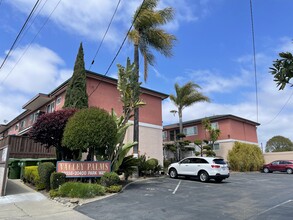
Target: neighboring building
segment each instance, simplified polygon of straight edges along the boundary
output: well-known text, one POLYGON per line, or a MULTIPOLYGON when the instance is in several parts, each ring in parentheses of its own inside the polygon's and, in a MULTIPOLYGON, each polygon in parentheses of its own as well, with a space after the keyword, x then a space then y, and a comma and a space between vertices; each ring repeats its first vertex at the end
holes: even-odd
MULTIPOLYGON (((249 143, 258 145, 257 128, 260 124, 256 122, 232 115, 219 115, 208 117, 206 118, 210 120, 212 127, 220 129, 221 133, 218 139, 215 143, 213 149, 217 156, 227 159, 228 152, 233 146, 236 141, 241 142, 249 143)), ((208 138, 208 132, 203 128, 202 121, 204 118, 200 119, 183 122, 183 132, 186 136, 183 140, 188 140, 192 143, 196 140, 204 140, 208 138)), ((163 141, 164 145, 174 143, 174 140, 176 140, 176 136, 179 132, 179 123, 164 126, 163 131, 163 141)))
MULTIPOLYGON (((141 99, 147 104, 140 109, 139 126, 140 126, 139 137, 139 155, 146 154, 147 158, 156 158, 163 164, 162 139, 162 100, 166 99, 168 95, 145 88, 141 88, 141 99)), ((0 125, 0 139, 8 135, 27 135, 29 130, 37 119, 40 114, 49 113, 63 108, 66 90, 69 80, 68 80, 48 94, 44 94, 40 93, 23 106, 24 112, 19 115, 14 119, 5 125, 0 125)), ((113 109, 118 115, 122 115, 122 103, 120 100, 120 95, 117 89, 117 79, 112 78, 88 71, 87 72, 87 90, 89 106, 94 106, 102 108, 110 112, 113 109)), ((131 142, 133 138, 133 127, 130 127, 127 132, 125 139, 126 142, 131 142)))

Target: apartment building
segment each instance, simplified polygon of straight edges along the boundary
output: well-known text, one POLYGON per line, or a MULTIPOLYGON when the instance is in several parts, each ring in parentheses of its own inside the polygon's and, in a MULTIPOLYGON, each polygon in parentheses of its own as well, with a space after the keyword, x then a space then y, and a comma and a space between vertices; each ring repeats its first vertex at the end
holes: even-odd
MULTIPOLYGON (((218 139, 214 145, 214 149, 213 149, 217 156, 224 157, 222 158, 227 159, 228 152, 233 146, 236 141, 258 145, 257 128, 260 124, 256 122, 230 114, 225 115, 217 115, 206 118, 210 120, 212 127, 220 129, 220 135, 218 139)), ((196 140, 204 140, 208 138, 208 132, 203 128, 202 121, 204 118, 199 119, 183 122, 183 132, 186 136, 183 140, 188 140, 192 143, 196 140)), ((176 137, 179 132, 179 123, 167 125, 163 127, 163 141, 164 145, 174 143, 176 137)))
MULTIPOLYGON (((141 99, 147 104, 140 109, 139 125, 140 129, 139 136, 139 154, 146 154, 147 157, 158 159, 162 165, 163 160, 162 143, 162 100, 166 99, 168 95, 155 91, 141 87, 141 99)), ((65 81, 65 82, 48 94, 39 93, 21 107, 25 110, 23 112, 8 123, 4 125, 0 125, 0 137, 4 137, 10 135, 26 136, 32 126, 40 115, 48 113, 62 109, 65 99, 65 95, 69 80, 65 81)), ((122 115, 122 104, 120 100, 120 95, 117 89, 117 79, 116 79, 92 72, 86 70, 87 80, 86 82, 87 86, 88 102, 89 106, 94 106, 105 109, 110 112, 113 109, 118 115, 122 115)), ((129 142, 132 141, 133 135, 133 127, 129 127, 125 138, 125 142, 129 142)))

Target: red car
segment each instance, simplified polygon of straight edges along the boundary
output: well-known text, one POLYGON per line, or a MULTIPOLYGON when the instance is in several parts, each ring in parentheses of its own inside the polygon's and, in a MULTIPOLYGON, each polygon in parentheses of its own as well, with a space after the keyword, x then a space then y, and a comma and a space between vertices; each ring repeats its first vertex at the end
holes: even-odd
POLYGON ((263 166, 263 172, 266 173, 270 173, 274 171, 285 172, 289 173, 287 174, 292 174, 293 172, 293 160, 277 160, 263 166))

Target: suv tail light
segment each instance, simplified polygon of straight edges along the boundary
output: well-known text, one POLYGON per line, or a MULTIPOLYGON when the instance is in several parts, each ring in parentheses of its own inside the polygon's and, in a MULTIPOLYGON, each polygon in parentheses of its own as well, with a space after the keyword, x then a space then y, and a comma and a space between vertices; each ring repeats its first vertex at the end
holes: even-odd
POLYGON ((220 168, 220 165, 211 165, 212 168, 220 168))

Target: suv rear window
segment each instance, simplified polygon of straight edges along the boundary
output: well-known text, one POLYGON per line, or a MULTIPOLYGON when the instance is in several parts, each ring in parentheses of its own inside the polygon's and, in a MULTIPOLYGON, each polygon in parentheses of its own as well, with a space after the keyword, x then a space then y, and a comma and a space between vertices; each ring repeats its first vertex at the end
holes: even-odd
POLYGON ((213 160, 215 164, 226 164, 226 162, 222 159, 215 159, 213 160))

